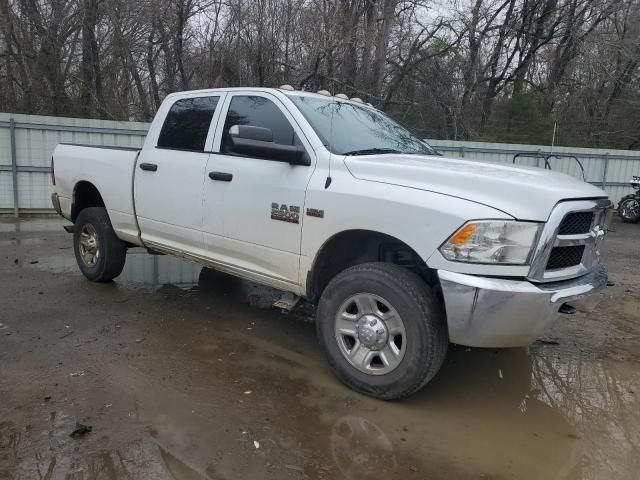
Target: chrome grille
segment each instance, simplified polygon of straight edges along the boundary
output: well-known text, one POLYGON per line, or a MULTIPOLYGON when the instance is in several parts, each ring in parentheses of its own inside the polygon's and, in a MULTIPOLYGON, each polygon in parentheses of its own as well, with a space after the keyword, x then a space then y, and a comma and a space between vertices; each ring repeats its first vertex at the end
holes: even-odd
POLYGON ((563 220, 558 231, 558 235, 571 235, 588 233, 591 230, 594 214, 593 212, 574 212, 566 215, 563 220))
POLYGON ((556 269, 572 267, 580 264, 584 253, 585 247, 583 244, 578 246, 554 247, 552 250, 547 263, 547 270, 552 270, 556 269))
POLYGON ((613 204, 607 199, 562 202, 556 205, 542 231, 532 259, 531 267, 528 277, 531 281, 540 282, 557 281, 577 277, 586 273, 593 269, 599 262, 599 254, 598 249, 607 229, 608 214, 613 204))

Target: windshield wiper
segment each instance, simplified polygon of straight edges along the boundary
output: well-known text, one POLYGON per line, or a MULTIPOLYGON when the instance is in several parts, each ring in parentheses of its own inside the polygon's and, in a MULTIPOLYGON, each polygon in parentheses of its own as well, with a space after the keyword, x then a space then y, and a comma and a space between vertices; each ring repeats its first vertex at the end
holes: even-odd
POLYGON ((395 149, 385 148, 371 148, 367 149, 363 149, 346 152, 342 155, 349 156, 359 155, 380 154, 392 154, 403 153, 400 151, 395 149))

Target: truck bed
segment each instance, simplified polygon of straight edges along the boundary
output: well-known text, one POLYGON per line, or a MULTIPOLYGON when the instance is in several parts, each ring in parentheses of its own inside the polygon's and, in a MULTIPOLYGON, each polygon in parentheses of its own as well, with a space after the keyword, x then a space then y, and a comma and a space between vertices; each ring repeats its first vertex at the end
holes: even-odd
POLYGON ((94 186, 101 195, 116 233, 121 239, 138 245, 138 228, 135 216, 135 210, 133 198, 133 178, 136 162, 140 149, 136 148, 115 146, 101 146, 70 144, 58 144, 53 153, 53 159, 56 181, 55 191, 58 196, 63 216, 69 219, 73 216, 72 207, 74 192, 82 182, 87 182, 94 186))

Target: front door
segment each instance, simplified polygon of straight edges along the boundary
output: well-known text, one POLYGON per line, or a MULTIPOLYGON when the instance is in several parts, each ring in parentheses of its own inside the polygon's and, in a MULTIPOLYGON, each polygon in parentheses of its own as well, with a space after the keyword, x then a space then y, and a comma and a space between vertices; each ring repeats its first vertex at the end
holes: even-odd
POLYGON ((202 226, 202 193, 205 171, 209 155, 205 150, 207 139, 212 139, 215 127, 211 125, 216 109, 221 107, 220 96, 201 96, 180 97, 172 104, 163 107, 166 117, 158 136, 156 146, 145 145, 137 162, 135 176, 135 206, 143 241, 148 244, 154 244, 178 250, 201 254, 203 245, 202 226))
POLYGON ((204 210, 203 215, 205 248, 214 252, 220 262, 241 268, 244 274, 257 280, 287 289, 299 284, 299 261, 301 236, 306 188, 315 166, 315 157, 309 144, 293 118, 276 96, 268 93, 235 92, 227 97, 223 110, 224 124, 219 122, 218 131, 214 140, 214 148, 207 165, 207 177, 204 188, 204 210), (229 151, 228 132, 233 125, 246 125, 264 127, 272 130, 274 143, 304 146, 311 158, 311 166, 291 165, 287 163, 254 157, 236 155, 229 151), (219 209, 223 210, 223 225, 222 238, 216 228, 215 212, 219 209))

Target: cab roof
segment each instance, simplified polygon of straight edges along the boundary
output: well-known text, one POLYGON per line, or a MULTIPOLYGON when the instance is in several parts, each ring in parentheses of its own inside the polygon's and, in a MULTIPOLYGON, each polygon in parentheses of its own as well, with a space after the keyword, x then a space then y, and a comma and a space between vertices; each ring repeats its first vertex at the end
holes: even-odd
POLYGON ((239 91, 248 92, 267 92, 281 94, 288 96, 310 97, 319 99, 320 100, 326 100, 333 99, 338 101, 360 106, 366 108, 375 108, 368 104, 354 101, 350 99, 339 98, 334 95, 332 96, 325 95, 309 91, 299 90, 291 90, 279 88, 267 87, 225 87, 221 88, 201 89, 176 92, 169 94, 166 98, 185 95, 196 94, 203 94, 221 92, 235 92, 239 91))

